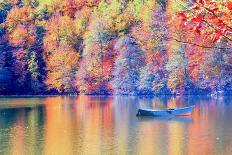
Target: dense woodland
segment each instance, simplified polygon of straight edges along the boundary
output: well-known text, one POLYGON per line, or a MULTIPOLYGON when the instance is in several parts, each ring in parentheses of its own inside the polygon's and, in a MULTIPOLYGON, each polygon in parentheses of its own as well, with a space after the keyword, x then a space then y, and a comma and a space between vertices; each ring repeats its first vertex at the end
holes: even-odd
POLYGON ((228 0, 144 0, 0 0, 0 94, 111 94, 134 95, 179 94, 232 94, 232 2, 228 0))

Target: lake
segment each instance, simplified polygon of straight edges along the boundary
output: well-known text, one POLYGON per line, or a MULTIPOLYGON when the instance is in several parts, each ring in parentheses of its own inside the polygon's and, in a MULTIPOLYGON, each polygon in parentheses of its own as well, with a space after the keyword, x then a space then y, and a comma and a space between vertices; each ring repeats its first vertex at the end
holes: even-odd
POLYGON ((151 154, 160 155, 183 155, 189 154, 196 155, 200 154, 205 155, 209 154, 222 155, 232 154, 232 97, 217 97, 217 98, 202 96, 166 97, 168 96, 156 97, 100 96, 77 96, 73 97, 67 96, 53 96, 49 97, 0 97, 0 154, 19 155, 30 155, 35 154, 55 155, 98 154, 116 154, 120 155, 131 154, 147 155, 151 154), (147 117, 136 117, 138 107, 149 108, 160 108, 158 109, 189 106, 190 105, 196 105, 192 115, 193 116, 177 117, 171 119, 147 117))

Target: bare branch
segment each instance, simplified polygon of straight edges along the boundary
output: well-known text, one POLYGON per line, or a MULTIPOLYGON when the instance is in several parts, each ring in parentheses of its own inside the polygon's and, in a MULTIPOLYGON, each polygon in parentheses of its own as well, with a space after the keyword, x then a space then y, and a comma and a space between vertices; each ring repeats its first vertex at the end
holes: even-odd
POLYGON ((232 49, 232 47, 225 47, 211 46, 201 45, 199 44, 186 41, 183 41, 176 38, 168 37, 170 38, 161 38, 164 39, 168 41, 172 40, 180 43, 185 44, 197 46, 203 48, 210 49, 214 49, 212 48, 217 49, 225 50, 232 49))

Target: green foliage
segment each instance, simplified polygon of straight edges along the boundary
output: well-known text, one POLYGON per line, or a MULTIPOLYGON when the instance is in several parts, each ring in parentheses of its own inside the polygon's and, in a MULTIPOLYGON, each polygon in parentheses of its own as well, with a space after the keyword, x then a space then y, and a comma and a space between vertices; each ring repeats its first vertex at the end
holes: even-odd
POLYGON ((39 70, 38 61, 36 57, 36 53, 33 51, 31 52, 30 52, 29 56, 28 60, 29 58, 28 63, 28 68, 30 72, 32 77, 34 78, 38 78, 38 76, 40 76, 39 70))
POLYGON ((112 20, 112 18, 116 18, 117 16, 123 12, 124 8, 123 1, 116 0, 112 0, 109 5, 106 1, 101 1, 98 6, 95 10, 94 12, 96 15, 100 15, 101 17, 106 18, 110 20, 112 20))
POLYGON ((38 7, 39 3, 39 0, 22 0, 22 2, 21 2, 23 6, 29 5, 33 7, 34 8, 38 7))
POLYGON ((2 24, 0 24, 0 35, 1 37, 4 33, 4 25, 2 24))
POLYGON ((92 20, 89 26, 89 31, 86 32, 84 38, 84 43, 86 46, 86 51, 92 50, 87 47, 91 48, 91 46, 93 43, 97 43, 101 46, 105 46, 110 40, 114 38, 114 33, 110 31, 110 26, 107 20, 100 19, 96 17, 95 17, 93 21, 92 20))

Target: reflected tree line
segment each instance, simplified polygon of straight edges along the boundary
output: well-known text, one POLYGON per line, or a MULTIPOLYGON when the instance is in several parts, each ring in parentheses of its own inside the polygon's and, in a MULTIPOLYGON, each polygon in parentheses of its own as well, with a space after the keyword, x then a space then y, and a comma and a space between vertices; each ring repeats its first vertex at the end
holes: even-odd
POLYGON ((231 150, 227 147, 231 145, 231 136, 226 136, 222 133, 232 133, 230 120, 225 118, 231 118, 231 110, 230 99, 219 98, 218 100, 213 100, 209 98, 189 99, 191 98, 153 98, 149 99, 145 98, 127 97, 94 97, 81 96, 72 98, 62 97, 56 97, 46 98, 42 101, 44 105, 24 108, 18 108, 0 109, 0 141, 1 139, 0 149, 2 153, 11 154, 15 154, 19 153, 26 154, 47 154, 57 152, 63 154, 95 153, 96 154, 110 153, 129 154, 148 154, 152 153, 161 154, 177 154, 220 153, 220 151, 227 153, 231 150), (177 107, 182 107, 189 103, 197 104, 192 116, 193 122, 188 122, 181 120, 173 120, 169 121, 165 120, 143 119, 139 119, 135 117, 138 107, 150 107, 154 108, 177 107), (208 136, 204 137, 209 131, 213 131, 208 136), (199 141, 199 136, 202 136, 202 142, 199 141))

